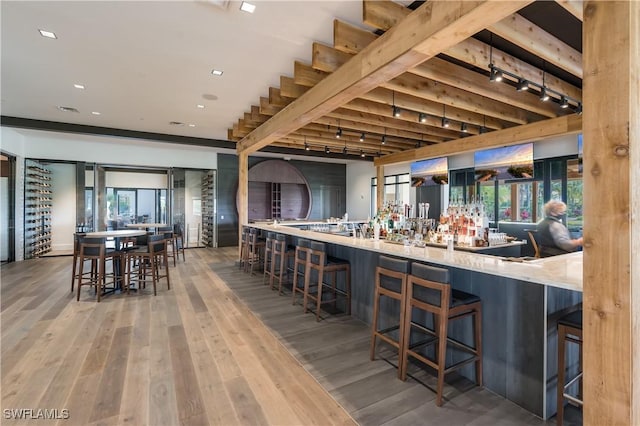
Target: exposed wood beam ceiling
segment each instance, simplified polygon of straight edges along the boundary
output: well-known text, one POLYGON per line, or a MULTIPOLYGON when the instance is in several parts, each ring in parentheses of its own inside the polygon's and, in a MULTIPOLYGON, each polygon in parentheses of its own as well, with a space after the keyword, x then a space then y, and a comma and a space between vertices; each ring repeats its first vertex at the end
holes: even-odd
MULTIPOLYGON (((335 20, 333 46, 314 43, 309 64, 299 61, 293 62, 293 76, 281 76, 280 87, 269 87, 269 96, 260 98, 228 132, 229 139, 238 141, 238 152, 252 153, 268 145, 304 150, 358 153, 362 150, 370 157, 388 156, 397 159, 441 151, 435 145, 457 146, 467 140, 472 144, 488 143, 496 130, 518 135, 518 127, 555 120, 573 112, 574 105, 567 109, 560 108, 557 92, 581 102, 581 89, 517 57, 472 37, 485 29, 523 50, 577 78, 582 79, 582 54, 517 13, 531 1, 495 2, 469 1, 426 2, 414 11, 391 1, 365 0, 363 4, 363 23, 375 29, 377 33, 335 20), (516 75, 539 85, 543 82, 556 99, 552 102, 541 102, 537 90, 515 91, 516 75), (489 61, 505 72, 505 83, 489 82, 489 61), (400 112, 399 117, 392 114, 395 106, 400 112), (342 137, 335 138, 340 128, 342 137), (445 117, 450 125, 444 128, 445 117)), ((559 4, 581 20, 581 1, 558 0, 559 4)))

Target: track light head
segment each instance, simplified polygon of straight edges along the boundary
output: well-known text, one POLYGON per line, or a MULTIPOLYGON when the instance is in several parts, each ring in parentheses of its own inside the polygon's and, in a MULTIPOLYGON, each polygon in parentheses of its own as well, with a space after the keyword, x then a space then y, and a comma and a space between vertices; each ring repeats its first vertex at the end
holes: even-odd
POLYGON ((394 105, 392 108, 392 112, 393 116, 397 118, 401 116, 400 108, 394 105))
POLYGON ((363 133, 365 132, 361 133, 361 135, 359 139, 360 142, 364 142, 365 138, 365 133, 363 133))
POLYGON ((424 113, 419 113, 419 122, 421 123, 425 123, 427 119, 426 114, 424 113))
POLYGON ((450 123, 448 119, 444 117, 442 119, 442 127, 447 128, 450 126, 450 123))
POLYGON ((386 135, 383 135, 381 139, 381 144, 384 145, 386 144, 386 135))
POLYGON ((336 138, 339 139, 341 138, 342 134, 342 129, 339 127, 335 135, 336 138))
POLYGON ((479 129, 479 133, 482 134, 487 133, 488 129, 485 126, 481 126, 479 129))
POLYGON ((583 111, 583 107, 581 102, 578 102, 575 112, 576 114, 581 115, 583 111))
POLYGON ((498 82, 502 81, 503 77, 503 74, 501 70, 492 65, 490 65, 490 81, 494 82, 498 82))
POLYGON ((462 122, 460 128, 461 132, 466 133, 468 133, 468 130, 467 123, 462 122))
POLYGON ((347 155, 347 147, 345 146, 342 151, 344 155, 347 155))
POLYGON ((527 91, 529 88, 529 82, 526 80, 521 78, 521 79, 518 80, 517 89, 517 91, 527 91))
POLYGON ((305 150, 307 151, 311 150, 310 149, 309 145, 305 142, 305 150))
POLYGON ((564 96, 561 97, 561 102, 560 104, 561 108, 565 109, 569 107, 568 99, 564 96))
POLYGON ((329 154, 330 152, 330 150, 328 146, 325 146, 325 154, 329 154))
POLYGON ((543 101, 548 101, 550 98, 549 94, 547 93, 547 89, 544 87, 542 87, 540 94, 540 100, 543 101))
POLYGON ((365 153, 361 150, 360 156, 364 158, 365 157, 365 153))

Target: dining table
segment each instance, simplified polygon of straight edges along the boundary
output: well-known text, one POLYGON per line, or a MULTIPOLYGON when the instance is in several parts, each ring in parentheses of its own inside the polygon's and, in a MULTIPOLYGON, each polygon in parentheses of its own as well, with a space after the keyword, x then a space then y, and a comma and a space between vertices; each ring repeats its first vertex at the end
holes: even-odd
POLYGON ((154 228, 157 234, 158 229, 163 228, 169 227, 171 225, 164 223, 131 223, 126 225, 127 228, 135 228, 142 229, 146 231, 150 229, 154 228))
MULTIPOLYGON (((146 230, 137 229, 132 229, 130 230, 112 230, 89 232, 81 235, 85 238, 102 239, 114 238, 115 242, 115 249, 119 250, 121 246, 121 240, 124 238, 143 236, 147 234, 146 230)), ((116 279, 119 284, 119 288, 122 289, 123 280, 125 277, 125 265, 123 261, 122 263, 118 257, 114 260, 116 264, 115 269, 117 275, 116 279)), ((134 291, 136 289, 129 289, 134 291)))

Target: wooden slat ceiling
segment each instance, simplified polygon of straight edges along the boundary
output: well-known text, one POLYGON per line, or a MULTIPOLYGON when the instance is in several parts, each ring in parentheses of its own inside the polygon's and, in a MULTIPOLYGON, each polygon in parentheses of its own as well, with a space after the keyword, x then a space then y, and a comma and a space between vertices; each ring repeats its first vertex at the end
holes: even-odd
MULTIPOLYGON (((385 63, 387 70, 400 69, 404 72, 382 71, 375 77, 354 79, 353 87, 342 88, 333 101, 320 100, 314 113, 299 108, 295 101, 334 73, 346 73, 349 61, 395 26, 409 25, 405 19, 420 3, 408 8, 389 0, 364 0, 363 5, 363 26, 375 28, 375 32, 335 20, 333 46, 314 44, 309 63, 294 61, 292 76, 281 76, 280 87, 269 87, 269 96, 258 99, 228 132, 229 139, 240 143, 239 149, 251 152, 265 145, 298 149, 303 154, 331 152, 353 155, 365 154, 368 159, 394 154, 397 158, 412 157, 400 154, 424 146, 447 143, 471 136, 575 114, 576 101, 581 101, 582 59, 581 46, 573 46, 528 19, 526 15, 551 17, 543 25, 556 29, 575 28, 581 17, 581 2, 570 0, 554 2, 500 2, 473 6, 478 17, 468 19, 491 21, 491 9, 513 9, 486 28, 479 28, 453 45, 435 52, 423 47, 427 61, 415 62, 415 56, 401 55, 385 63), (551 101, 541 102, 538 89, 517 92, 515 79, 507 74, 504 82, 489 81, 489 61, 500 69, 528 80, 545 86, 553 91, 567 95, 573 101, 568 109, 561 108, 559 96, 553 92, 551 101), (281 114, 266 127, 260 127, 287 107, 289 117, 281 114), (393 115, 394 105, 400 112, 399 118, 393 115), (309 123, 303 118, 308 114, 313 117, 309 123), (443 117, 449 121, 449 128, 443 125, 443 117), (414 61, 409 67, 402 68, 409 60, 414 61), (342 137, 335 138, 340 128, 342 137)), ((457 30, 456 36, 465 33, 457 30)))

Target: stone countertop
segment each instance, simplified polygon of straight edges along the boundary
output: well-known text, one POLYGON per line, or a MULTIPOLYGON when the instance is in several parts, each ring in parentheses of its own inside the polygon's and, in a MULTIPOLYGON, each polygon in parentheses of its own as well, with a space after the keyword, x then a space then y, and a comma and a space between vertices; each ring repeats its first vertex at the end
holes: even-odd
POLYGON ((504 258, 458 250, 450 251, 444 248, 427 246, 423 248, 387 243, 383 240, 361 239, 305 230, 280 224, 276 225, 255 223, 250 226, 267 231, 277 232, 327 243, 377 252, 383 254, 478 272, 496 276, 505 277, 555 287, 582 292, 582 273, 583 259, 582 252, 573 253, 546 258, 527 261, 509 261, 504 258))

